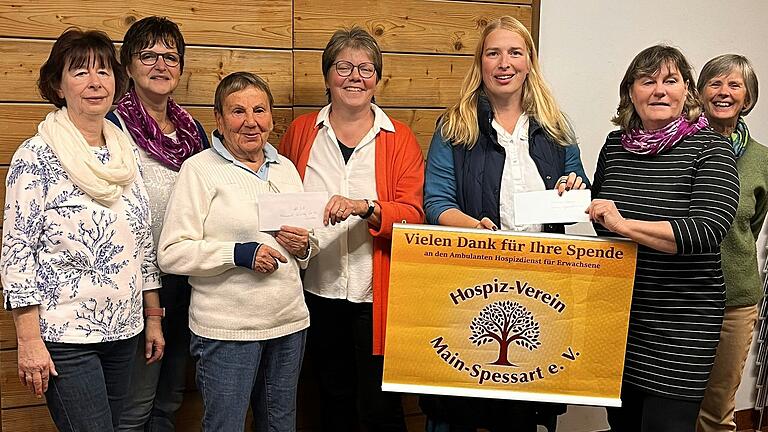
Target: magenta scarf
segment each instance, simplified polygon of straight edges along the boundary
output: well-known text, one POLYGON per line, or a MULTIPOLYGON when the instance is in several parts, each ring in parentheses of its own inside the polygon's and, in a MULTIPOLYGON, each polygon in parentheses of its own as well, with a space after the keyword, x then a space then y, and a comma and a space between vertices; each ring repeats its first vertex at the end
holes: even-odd
POLYGON ((683 115, 662 128, 648 131, 641 129, 634 129, 624 132, 621 137, 621 142, 624 149, 632 153, 644 155, 655 155, 671 148, 679 141, 695 133, 708 126, 709 123, 706 117, 702 114, 695 122, 691 122, 683 115))
POLYGON ((170 98, 168 99, 167 112, 168 117, 176 129, 177 142, 165 135, 157 123, 147 112, 137 95, 135 89, 131 88, 118 102, 116 110, 124 121, 137 146, 148 153, 151 157, 172 170, 178 171, 185 160, 196 153, 202 150, 202 138, 192 116, 170 98))

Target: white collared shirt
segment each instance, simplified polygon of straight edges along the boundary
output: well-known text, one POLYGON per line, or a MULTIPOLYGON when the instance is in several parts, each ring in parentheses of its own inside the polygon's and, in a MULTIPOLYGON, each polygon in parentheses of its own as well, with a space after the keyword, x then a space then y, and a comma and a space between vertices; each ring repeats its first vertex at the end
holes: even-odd
POLYGON ((506 153, 500 193, 500 214, 501 230, 539 232, 543 229, 541 225, 514 225, 514 194, 523 192, 540 191, 547 189, 533 160, 530 156, 528 139, 529 125, 529 117, 523 113, 519 118, 512 133, 507 132, 494 118, 492 126, 496 132, 499 144, 504 148, 506 153))
MULTIPOLYGON (((373 239, 368 230, 368 222, 357 216, 351 216, 341 223, 314 230, 321 250, 310 262, 305 275, 304 286, 307 291, 325 298, 346 299, 352 302, 372 302, 373 250, 373 239)), ((331 105, 324 107, 318 115, 316 124, 321 125, 311 149, 304 177, 304 191, 326 191, 329 197, 336 194, 353 199, 377 199, 375 176, 375 160, 376 138, 380 130, 394 131, 394 125, 384 112, 376 105, 370 104, 374 115, 374 125, 355 147, 352 155, 346 165, 329 119, 331 105)))

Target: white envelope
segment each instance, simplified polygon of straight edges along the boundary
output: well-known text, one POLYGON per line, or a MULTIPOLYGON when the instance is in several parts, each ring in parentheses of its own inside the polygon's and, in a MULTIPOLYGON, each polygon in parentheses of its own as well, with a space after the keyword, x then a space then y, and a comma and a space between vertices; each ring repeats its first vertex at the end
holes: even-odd
POLYGON ((589 222, 589 215, 584 213, 591 201, 591 190, 573 190, 564 192, 562 196, 558 196, 557 191, 553 189, 544 191, 520 193, 514 193, 514 205, 515 225, 560 223, 589 222))
POLYGON ((258 201, 259 231, 278 231, 284 225, 311 229, 323 226, 323 213, 328 200, 328 192, 302 192, 298 193, 287 193, 265 194, 259 195, 258 201))

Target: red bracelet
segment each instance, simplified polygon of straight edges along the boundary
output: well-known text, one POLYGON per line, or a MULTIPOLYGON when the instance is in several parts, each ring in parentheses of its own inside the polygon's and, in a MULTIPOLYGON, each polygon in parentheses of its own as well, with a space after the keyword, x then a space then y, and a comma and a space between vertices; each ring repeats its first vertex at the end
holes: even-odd
POLYGON ((159 308, 144 308, 144 317, 150 317, 154 316, 161 317, 161 318, 165 317, 165 308, 161 307, 159 308))

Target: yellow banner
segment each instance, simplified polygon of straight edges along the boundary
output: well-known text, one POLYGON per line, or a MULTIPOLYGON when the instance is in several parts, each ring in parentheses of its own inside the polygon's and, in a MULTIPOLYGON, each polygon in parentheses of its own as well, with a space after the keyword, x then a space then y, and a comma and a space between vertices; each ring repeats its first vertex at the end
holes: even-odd
POLYGON ((637 250, 634 242, 602 238, 528 233, 523 234, 419 225, 396 225, 393 233, 383 388, 390 391, 556 402, 591 405, 620 406, 620 392, 637 250))

